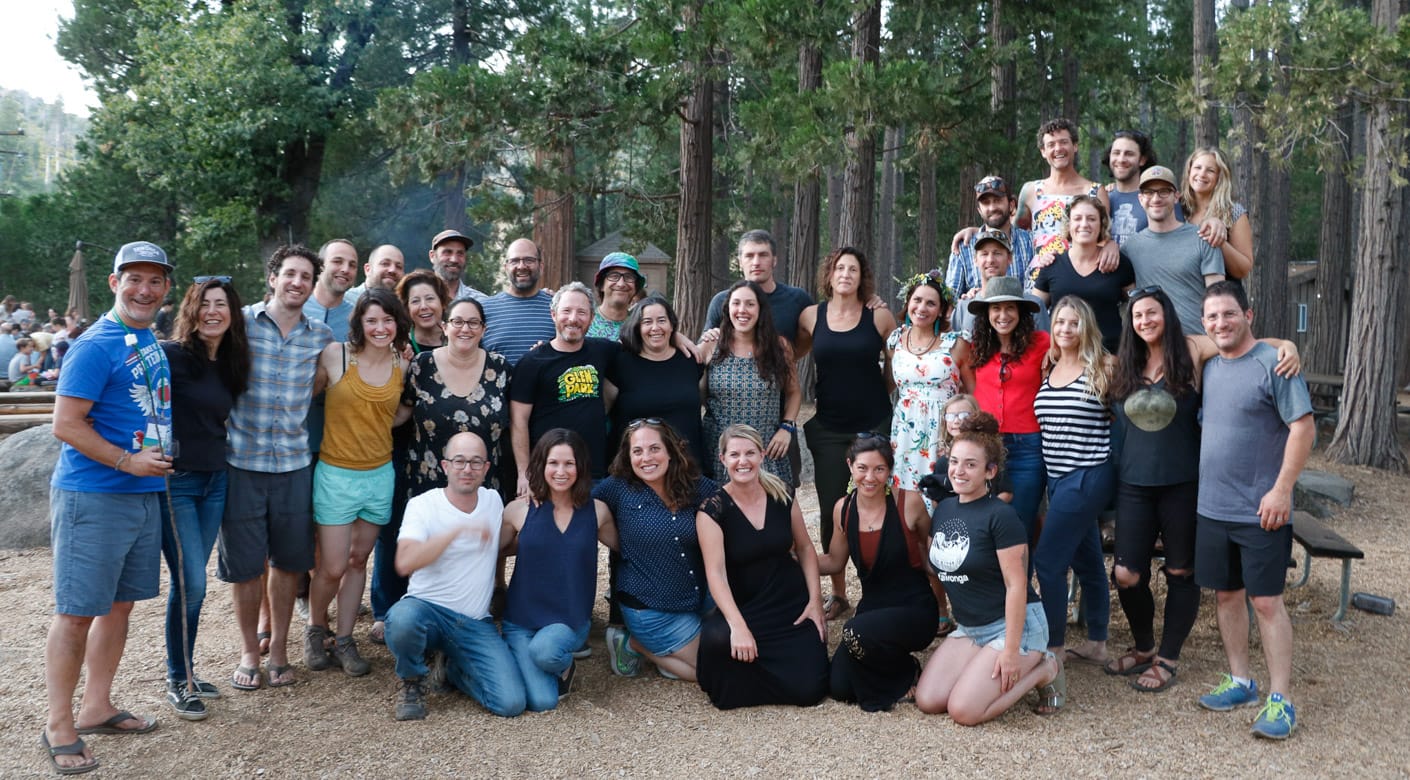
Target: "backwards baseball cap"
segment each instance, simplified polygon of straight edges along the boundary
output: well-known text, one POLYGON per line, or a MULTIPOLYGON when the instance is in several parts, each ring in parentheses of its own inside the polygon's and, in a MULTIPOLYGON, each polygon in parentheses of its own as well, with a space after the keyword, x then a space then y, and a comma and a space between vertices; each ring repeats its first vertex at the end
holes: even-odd
POLYGON ((145 241, 138 241, 125 244, 116 252, 113 267, 113 274, 119 274, 125 267, 136 264, 145 263, 159 265, 169 272, 175 270, 163 249, 153 243, 145 241))
POLYGON ((612 252, 605 256, 601 262, 595 276, 595 286, 600 286, 607 271, 612 268, 625 268, 631 270, 636 278, 638 291, 644 290, 646 279, 641 273, 637 259, 631 255, 623 252, 612 252))
POLYGON ((1146 184, 1152 181, 1162 181, 1170 184, 1172 188, 1178 189, 1178 181, 1175 174, 1170 168, 1159 165, 1155 165, 1148 168, 1142 172, 1139 182, 1139 186, 1144 188, 1146 184))
POLYGON ((457 240, 463 242, 467 250, 474 246, 474 241, 469 237, 454 229, 446 229, 435 235, 432 242, 432 250, 436 249, 441 244, 451 240, 457 240))
POLYGON ((974 189, 977 200, 988 194, 993 194, 1008 198, 1013 198, 1013 195, 1004 179, 996 175, 988 175, 974 185, 974 189))
POLYGON ((1010 238, 1004 231, 994 228, 990 228, 986 226, 977 230, 973 247, 976 251, 981 244, 987 241, 992 241, 998 243, 1012 256, 1012 247, 1010 238))

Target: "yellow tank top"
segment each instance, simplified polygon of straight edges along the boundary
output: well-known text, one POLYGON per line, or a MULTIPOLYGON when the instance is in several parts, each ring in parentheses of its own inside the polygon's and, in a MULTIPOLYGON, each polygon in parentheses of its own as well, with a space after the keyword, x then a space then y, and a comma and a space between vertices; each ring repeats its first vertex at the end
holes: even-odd
POLYGON ((391 376, 386 384, 378 387, 370 386, 360 377, 356 356, 349 354, 344 374, 340 380, 326 390, 324 434, 320 459, 334 466, 352 470, 369 470, 389 463, 392 453, 392 424, 403 390, 402 372, 398 361, 393 364, 391 376))

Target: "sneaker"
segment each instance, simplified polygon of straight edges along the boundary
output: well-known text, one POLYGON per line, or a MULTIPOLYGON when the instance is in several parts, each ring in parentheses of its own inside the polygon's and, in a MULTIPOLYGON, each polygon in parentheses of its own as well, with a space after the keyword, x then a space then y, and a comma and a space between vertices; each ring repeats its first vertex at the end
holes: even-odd
POLYGON ((395 719, 399 721, 426 719, 427 711, 425 700, 425 693, 422 683, 422 678, 401 679, 399 687, 400 691, 395 710, 395 719))
POLYGON ((296 612, 302 620, 307 620, 310 614, 309 599, 305 596, 296 597, 294 605, 296 612))
POLYGON ((592 655, 592 649, 588 644, 586 640, 584 640, 584 644, 572 652, 572 657, 576 660, 582 660, 590 658, 592 655))
POLYGON ((185 720, 196 721, 203 720, 209 715, 204 701, 197 694, 190 690, 184 681, 167 680, 166 698, 177 716, 185 720))
POLYGON ((641 655, 629 647, 629 633, 623 628, 615 626, 608 626, 606 633, 606 639, 609 655, 609 664, 613 673, 619 676, 634 677, 639 673, 641 661, 641 655))
POLYGON ((1252 733, 1258 737, 1279 740, 1287 739, 1296 727, 1295 709, 1281 694, 1273 693, 1267 699, 1251 728, 1252 733))
POLYGON ((352 636, 345 636, 336 638, 334 649, 330 652, 332 659, 339 663, 344 672, 350 676, 359 677, 368 674, 370 670, 370 664, 360 656, 355 640, 352 636))
POLYGON ((449 690, 447 666, 447 660, 445 654, 440 651, 429 651, 426 656, 426 664, 428 668, 428 673, 425 679, 426 688, 432 691, 443 692, 449 690))
POLYGON ((558 678, 558 697, 560 701, 570 693, 572 684, 576 674, 576 661, 573 661, 563 675, 558 678))
POLYGON ((1256 682, 1251 681, 1249 686, 1244 686, 1235 682, 1230 675, 1225 674, 1218 685, 1209 693, 1199 697, 1199 704, 1206 709, 1221 712, 1226 712, 1240 707, 1255 706, 1259 703, 1259 699, 1256 682))
POLYGON ((304 654, 306 666, 312 671, 321 671, 331 668, 332 664, 325 642, 330 634, 325 627, 311 625, 306 627, 304 654))
MULTIPOLYGON (((194 691, 194 695, 204 699, 217 699, 221 698, 221 694, 218 688, 212 683, 196 678, 194 685, 188 686, 194 691)), ((172 678, 167 678, 166 682, 169 688, 175 682, 172 678)))

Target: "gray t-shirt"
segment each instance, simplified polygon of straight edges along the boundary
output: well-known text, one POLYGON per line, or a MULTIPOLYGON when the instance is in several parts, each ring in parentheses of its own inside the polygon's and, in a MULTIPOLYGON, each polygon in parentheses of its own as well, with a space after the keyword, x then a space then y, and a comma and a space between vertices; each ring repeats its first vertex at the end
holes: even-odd
POLYGON ((1282 465, 1290 424, 1313 412, 1308 391, 1303 377, 1283 378, 1274 373, 1278 350, 1259 341, 1249 352, 1233 360, 1217 356, 1206 362, 1203 372, 1203 435, 1200 450, 1198 513, 1207 517, 1228 522, 1258 524, 1257 509, 1262 498, 1274 485, 1282 465))
POLYGON ((1198 229, 1185 222, 1173 231, 1159 233, 1146 229, 1129 238, 1121 249, 1130 258, 1135 270, 1137 289, 1158 284, 1171 299, 1179 316, 1183 332, 1187 334, 1203 334, 1202 303, 1206 285, 1203 277, 1213 274, 1222 275, 1226 274, 1222 253, 1199 237, 1198 229))

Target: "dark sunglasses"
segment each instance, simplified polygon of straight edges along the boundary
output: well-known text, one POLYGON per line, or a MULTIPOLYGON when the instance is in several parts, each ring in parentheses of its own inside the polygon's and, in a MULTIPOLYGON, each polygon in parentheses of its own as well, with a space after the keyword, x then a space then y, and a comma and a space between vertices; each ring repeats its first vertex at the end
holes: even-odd
POLYGON ((232 277, 228 275, 204 275, 193 277, 194 284, 204 284, 208 282, 215 281, 224 284, 228 284, 232 282, 232 277))
POLYGON ((649 418, 638 418, 631 421, 626 425, 626 430, 634 430, 644 424, 656 426, 663 425, 663 421, 658 418, 651 417, 649 418))
POLYGON ((1159 285, 1151 285, 1142 288, 1130 290, 1127 294, 1128 300, 1133 300, 1139 297, 1156 294, 1163 291, 1159 285))

